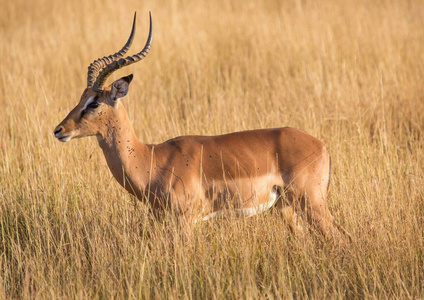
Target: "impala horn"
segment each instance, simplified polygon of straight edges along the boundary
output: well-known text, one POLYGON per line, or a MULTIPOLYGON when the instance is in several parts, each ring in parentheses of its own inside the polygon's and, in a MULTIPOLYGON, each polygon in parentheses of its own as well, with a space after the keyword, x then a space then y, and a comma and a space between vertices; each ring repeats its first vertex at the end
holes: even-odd
POLYGON ((138 53, 128 57, 122 58, 128 51, 133 41, 135 32, 136 22, 136 13, 134 14, 134 18, 131 32, 128 40, 121 50, 112 55, 106 57, 100 58, 94 61, 90 64, 88 68, 87 87, 92 87, 94 91, 99 92, 101 91, 104 83, 109 76, 115 71, 125 66, 132 64, 141 60, 147 55, 149 51, 151 46, 153 30, 151 13, 149 11, 150 23, 149 35, 147 41, 143 49, 138 53))

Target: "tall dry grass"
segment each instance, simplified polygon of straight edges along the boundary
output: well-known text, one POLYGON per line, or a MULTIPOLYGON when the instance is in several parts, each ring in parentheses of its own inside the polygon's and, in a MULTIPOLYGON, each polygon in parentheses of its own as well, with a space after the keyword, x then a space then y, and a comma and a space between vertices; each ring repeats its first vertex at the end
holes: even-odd
POLYGON ((16 0, 2 2, 0 13, 0 96, 0 298, 195 298, 229 299, 252 298, 424 298, 424 84, 424 4, 419 1, 155 1, 89 1, 16 0), (182 237, 172 218, 163 223, 152 221, 144 206, 129 196, 112 178, 94 137, 61 144, 54 139, 51 131, 77 102, 86 82, 86 68, 93 59, 116 51, 126 41, 135 9, 139 17, 137 37, 132 49, 141 49, 147 36, 148 11, 152 10, 154 21, 154 40, 151 52, 143 62, 119 71, 113 78, 132 72, 136 75, 125 102, 138 136, 144 141, 154 143, 182 134, 215 134, 254 128, 292 126, 305 130, 325 141, 330 148, 333 166, 329 205, 336 218, 352 235, 352 243, 338 249, 313 232, 305 239, 295 239, 278 216, 268 212, 250 219, 231 219, 198 225, 190 237, 182 237))

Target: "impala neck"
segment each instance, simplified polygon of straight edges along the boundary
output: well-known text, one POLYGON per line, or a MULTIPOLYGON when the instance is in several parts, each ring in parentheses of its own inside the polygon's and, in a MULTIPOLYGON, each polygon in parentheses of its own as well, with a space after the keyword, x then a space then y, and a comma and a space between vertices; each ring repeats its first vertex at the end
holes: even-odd
POLYGON ((139 197, 144 190, 148 180, 148 172, 150 164, 150 148, 139 140, 136 136, 130 122, 127 112, 121 102, 119 106, 112 111, 110 116, 106 116, 105 123, 105 129, 102 133, 98 135, 98 141, 99 145, 102 149, 109 167, 116 180, 131 193, 139 197))

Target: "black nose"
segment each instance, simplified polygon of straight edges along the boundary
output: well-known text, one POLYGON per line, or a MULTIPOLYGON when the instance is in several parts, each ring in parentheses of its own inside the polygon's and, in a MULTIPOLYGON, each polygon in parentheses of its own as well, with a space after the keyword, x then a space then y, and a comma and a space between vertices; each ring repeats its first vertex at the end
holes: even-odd
POLYGON ((55 135, 61 132, 62 131, 62 127, 59 128, 54 131, 54 133, 55 135))

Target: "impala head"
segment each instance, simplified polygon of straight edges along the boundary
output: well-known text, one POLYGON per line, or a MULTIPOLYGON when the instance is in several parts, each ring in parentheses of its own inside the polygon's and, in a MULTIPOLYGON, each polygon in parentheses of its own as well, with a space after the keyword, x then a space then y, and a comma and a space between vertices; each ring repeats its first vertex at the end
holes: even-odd
POLYGON ((103 87, 105 81, 113 72, 121 68, 142 60, 146 56, 150 49, 152 40, 152 19, 150 13, 150 27, 148 39, 143 49, 138 53, 131 56, 123 57, 129 49, 132 43, 135 34, 136 14, 134 14, 134 19, 130 36, 128 40, 121 50, 114 54, 95 60, 88 68, 87 87, 82 94, 81 98, 76 107, 72 109, 62 122, 55 128, 54 134, 57 139, 62 142, 66 142, 74 138, 87 136, 100 135, 107 129, 107 116, 112 115, 119 105, 119 99, 124 97, 127 93, 133 74, 123 77, 117 80, 107 87, 103 87))

